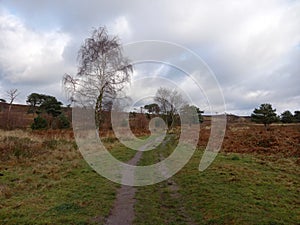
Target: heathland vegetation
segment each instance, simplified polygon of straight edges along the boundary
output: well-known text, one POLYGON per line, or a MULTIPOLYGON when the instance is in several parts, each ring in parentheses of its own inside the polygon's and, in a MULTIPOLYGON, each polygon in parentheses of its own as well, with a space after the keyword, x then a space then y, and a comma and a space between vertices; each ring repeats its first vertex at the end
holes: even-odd
MULTIPOLYGON (((134 224, 296 224, 299 220, 299 194, 300 182, 299 178, 300 152, 300 126, 296 124, 286 125, 271 125, 268 132, 263 126, 247 122, 232 122, 227 125, 227 131, 221 151, 211 166, 204 172, 198 172, 199 162, 207 142, 210 131, 210 121, 203 121, 197 149, 194 155, 187 165, 177 174, 166 181, 154 185, 138 188, 136 194, 134 224)), ((0 130, 0 218, 1 224, 104 224, 110 213, 117 195, 117 191, 120 186, 100 176, 82 158, 74 140, 72 130, 42 130, 38 131, 24 130, 14 130, 8 131, 0 130)), ((167 157, 173 150, 179 136, 179 127, 172 129, 169 141, 154 150, 143 153, 139 165, 148 165, 160 161, 163 157, 167 157)), ((123 146, 114 136, 112 132, 100 133, 103 142, 113 156, 124 162, 133 157, 136 152, 123 146)), ((141 130, 137 135, 148 135, 141 130)))
MULTIPOLYGON (((128 121, 124 121, 124 126, 128 125, 137 137, 144 139, 150 135, 149 122, 154 117, 160 117, 166 123, 166 138, 154 150, 142 152, 138 165, 143 166, 155 164, 172 154, 179 140, 182 124, 189 125, 191 133, 196 123, 202 128, 196 134, 197 140, 195 153, 185 167, 172 177, 160 183, 136 188, 132 202, 134 210, 132 224, 299 224, 300 218, 299 196, 300 182, 300 110, 293 113, 287 110, 278 116, 270 103, 261 104, 249 117, 227 115, 226 131, 221 150, 216 159, 205 171, 199 172, 198 168, 200 160, 211 134, 211 115, 206 115, 198 106, 187 104, 179 92, 159 86, 153 101, 131 112, 128 121)), ((76 143, 72 127, 72 107, 63 105, 56 97, 45 94, 31 93, 27 98, 26 105, 13 104, 19 90, 13 89, 0 99, 0 224, 105 224, 113 208, 121 186, 101 176, 84 160, 76 143)), ((126 147, 115 135, 112 128, 110 113, 113 109, 113 100, 127 98, 123 91, 124 86, 130 79, 132 67, 122 55, 120 42, 117 37, 110 37, 105 28, 99 28, 94 30, 90 38, 86 39, 79 51, 79 72, 73 76, 66 73, 63 80, 72 104, 77 106, 92 107, 95 114, 95 122, 101 141, 109 152, 116 158, 125 163, 136 155, 136 151, 126 147)))
MULTIPOLYGON (((293 123, 280 122, 286 115, 267 124, 266 131, 264 120, 252 122, 251 118, 228 115, 227 128, 221 151, 211 166, 204 172, 198 172, 199 162, 210 135, 210 117, 206 116, 198 109, 199 117, 189 119, 194 123, 202 122, 197 149, 193 157, 181 171, 171 178, 158 184, 138 188, 135 195, 136 201, 134 207, 134 224, 296 224, 299 220, 300 158, 300 125, 295 118, 298 114, 292 115, 293 123)), ((105 224, 112 210, 120 186, 100 176, 85 162, 77 148, 72 128, 60 129, 57 125, 59 116, 63 113, 70 123, 70 107, 64 107, 53 97, 38 95, 53 99, 45 105, 42 101, 36 104, 29 101, 27 106, 11 105, 11 119, 18 112, 31 118, 29 126, 18 129, 7 129, 6 124, 0 132, 0 224, 105 224), (45 123, 41 128, 33 127, 40 124, 36 118, 43 118, 45 123)), ((135 134, 142 138, 149 134, 148 126, 151 118, 158 115, 169 123, 168 140, 154 150, 143 153, 139 165, 150 165, 171 154, 175 147, 180 134, 180 124, 177 120, 177 112, 172 115, 161 112, 159 101, 145 106, 138 111, 130 113, 130 126, 135 134), (168 122, 173 117, 175 122, 168 122)), ((127 148, 115 137, 108 120, 104 120, 100 132, 101 139, 113 156, 126 163, 137 152, 127 148)), ((187 111, 195 106, 185 106, 180 110, 187 111)), ((258 110, 253 110, 257 115, 265 115, 258 110)), ((108 118, 107 111, 103 111, 103 118, 108 118)), ((2 116, 9 109, 3 107, 2 116)), ((274 118, 273 111, 268 109, 274 118)))

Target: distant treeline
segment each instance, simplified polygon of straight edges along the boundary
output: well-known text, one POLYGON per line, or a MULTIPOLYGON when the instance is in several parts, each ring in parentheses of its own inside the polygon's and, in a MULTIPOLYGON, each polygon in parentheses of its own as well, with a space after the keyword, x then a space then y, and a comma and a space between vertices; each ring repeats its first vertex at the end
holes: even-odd
MULTIPOLYGON (((43 94, 33 93, 28 96, 26 101, 27 105, 13 104, 6 103, 4 99, 0 101, 0 128, 3 129, 27 128, 36 129, 64 129, 71 128, 72 114, 72 109, 70 105, 63 107, 63 104, 53 96, 43 94)), ((250 121, 264 124, 267 128, 272 123, 300 123, 300 111, 296 111, 292 113, 288 110, 284 111, 281 115, 276 115, 276 109, 273 109, 271 104, 265 103, 266 104, 261 104, 259 108, 254 109, 253 113, 249 116, 226 115, 228 123, 237 122, 250 122, 250 121)), ((135 111, 130 113, 129 117, 130 127, 133 129, 140 129, 147 130, 149 121, 153 117, 157 116, 161 117, 170 124, 174 123, 170 119, 175 120, 175 125, 181 125, 176 115, 172 115, 172 119, 166 112, 165 114, 158 104, 153 103, 144 106, 135 111)), ((194 107, 198 114, 198 118, 189 118, 192 123, 197 122, 210 121, 211 116, 202 115, 203 111, 194 106, 186 106, 182 108, 186 111, 180 112, 183 114, 194 107)), ((105 130, 110 130, 112 129, 111 125, 110 114, 111 107, 105 107, 102 113, 103 117, 103 121, 101 124, 101 128, 105 130)))

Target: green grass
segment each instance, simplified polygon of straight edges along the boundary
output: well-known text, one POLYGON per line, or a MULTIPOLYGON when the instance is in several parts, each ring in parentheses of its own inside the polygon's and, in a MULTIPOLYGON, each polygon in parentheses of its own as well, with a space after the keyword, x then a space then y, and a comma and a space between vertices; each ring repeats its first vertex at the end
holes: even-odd
MULTIPOLYGON (((242 154, 228 154, 220 153, 210 167, 202 173, 198 171, 199 164, 203 151, 197 150, 191 160, 181 171, 168 181, 163 182, 151 186, 139 187, 136 197, 137 199, 135 224, 297 224, 300 220, 300 203, 299 199, 300 181, 300 171, 295 158, 285 159, 273 157, 266 157, 242 154), (171 181, 177 185, 168 185, 171 181)), ((172 145, 167 144, 163 147, 145 154, 140 162, 141 165, 148 165, 158 161, 161 154, 165 156, 169 155, 172 150, 172 145)))
MULTIPOLYGON (((295 158, 281 158, 275 155, 233 154, 220 153, 210 167, 202 173, 198 171, 199 163, 204 150, 197 149, 193 157, 183 169, 169 180, 153 185, 137 188, 135 209, 136 213, 134 224, 298 224, 300 220, 300 203, 299 199, 300 181, 300 170, 295 158)), ((13 137, 0 138, 0 150, 10 149, 1 155, 8 154, 0 163, 0 224, 103 224, 113 205, 119 185, 109 181, 98 174, 83 160, 73 141, 69 140, 34 138, 27 135, 14 138, 14 134, 9 135, 13 137)), ((161 156, 167 157, 173 150, 173 146, 176 141, 174 136, 170 136, 170 142, 166 141, 155 150, 144 152, 139 165, 148 165, 161 161, 161 156)), ((124 162, 132 158, 136 151, 127 149, 113 139, 103 140, 106 146, 116 158, 124 162)))
MULTIPOLYGON (((1 162, 0 167, 0 173, 4 176, 0 176, 0 224, 102 224, 109 213, 111 209, 116 196, 117 187, 121 186, 111 182, 97 174, 82 158, 73 141, 57 140, 42 140, 38 144, 42 146, 41 154, 22 155, 14 156, 14 151, 8 160, 1 162)), ((124 161, 128 160, 136 153, 133 151, 129 151, 116 142, 111 143, 111 146, 113 155, 124 161)))

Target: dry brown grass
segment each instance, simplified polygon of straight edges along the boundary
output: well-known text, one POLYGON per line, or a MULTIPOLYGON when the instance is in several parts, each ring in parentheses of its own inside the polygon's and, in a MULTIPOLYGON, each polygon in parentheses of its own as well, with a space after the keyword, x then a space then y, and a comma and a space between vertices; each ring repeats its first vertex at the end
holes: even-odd
MULTIPOLYGON (((93 218, 99 217, 103 218, 107 217, 114 201, 117 185, 98 175, 83 159, 77 147, 70 131, 56 132, 58 131, 42 131, 34 132, 22 130, 16 130, 14 131, 0 131, 0 224, 90 224, 93 218)), ((111 140, 108 144, 114 155, 121 160, 126 161, 134 155, 135 151, 128 151, 124 148, 113 146, 119 143, 111 140)))
MULTIPOLYGON (((12 196, 12 193, 10 189, 7 185, 0 184, 0 196, 2 196, 8 199, 9 198, 12 196)), ((0 207, 1 209, 1 204, 0 207)))
POLYGON ((3 178, 8 179, 12 170, 19 175, 17 178, 10 179, 9 182, 13 185, 9 186, 4 184, 0 184, 0 197, 7 199, 14 197, 15 193, 27 191, 29 193, 34 190, 44 190, 53 187, 58 182, 62 180, 66 174, 79 167, 82 158, 73 139, 68 140, 63 139, 65 136, 47 132, 46 131, 44 137, 41 132, 38 133, 21 130, 6 131, 0 130, 0 171, 3 178), (66 168, 66 164, 70 165, 66 168))
MULTIPOLYGON (((268 155, 276 155, 279 157, 293 157, 300 158, 300 124, 284 125, 272 124, 269 131, 265 130, 264 126, 259 124, 245 123, 247 124, 231 123, 233 124, 228 123, 222 147, 222 151, 226 152, 249 153, 268 155)), ((210 133, 210 129, 209 124, 204 124, 200 132, 200 136, 198 144, 199 146, 204 147, 206 146, 209 138, 210 133)))
MULTIPOLYGON (((76 146, 73 137, 73 132, 67 131, 46 131, 32 132, 21 130, 16 130, 8 131, 0 130, 0 161, 15 160, 26 158, 32 158, 34 161, 34 156, 43 157, 44 154, 52 151, 54 157, 60 158, 61 152, 63 148, 64 153, 64 157, 74 157, 70 155, 64 151, 69 149, 76 148, 76 146), (57 154, 57 156, 54 155, 57 154)), ((74 153, 69 154, 75 154, 74 153)))

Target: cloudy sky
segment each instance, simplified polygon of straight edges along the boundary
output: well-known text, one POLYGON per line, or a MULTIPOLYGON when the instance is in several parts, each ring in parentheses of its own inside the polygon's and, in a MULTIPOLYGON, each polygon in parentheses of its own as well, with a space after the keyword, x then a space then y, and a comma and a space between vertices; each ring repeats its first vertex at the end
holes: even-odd
MULTIPOLYGON (((87 1, 67 0, 63 1, 57 0, 46 1, 34 0, 19 1, 15 0, 0 0, 0 98, 6 98, 5 91, 15 87, 21 92, 16 102, 25 103, 26 96, 33 92, 43 93, 53 95, 63 102, 68 103, 63 91, 61 80, 65 73, 75 74, 77 65, 76 58, 78 50, 84 39, 88 37, 93 27, 106 26, 110 34, 119 36, 123 44, 144 40, 159 40, 173 42, 190 49, 203 59, 214 73, 222 89, 226 105, 226 112, 246 115, 251 113, 254 108, 265 102, 270 103, 281 113, 286 109, 293 111, 300 109, 300 1, 294 0, 250 0, 238 1, 232 0, 216 1, 201 1, 197 0, 183 1, 109 1, 95 0, 87 1)), ((170 78, 175 72, 165 66, 148 67, 148 73, 152 67, 151 75, 161 73, 170 78)), ((143 68, 137 68, 137 74, 143 68)))

